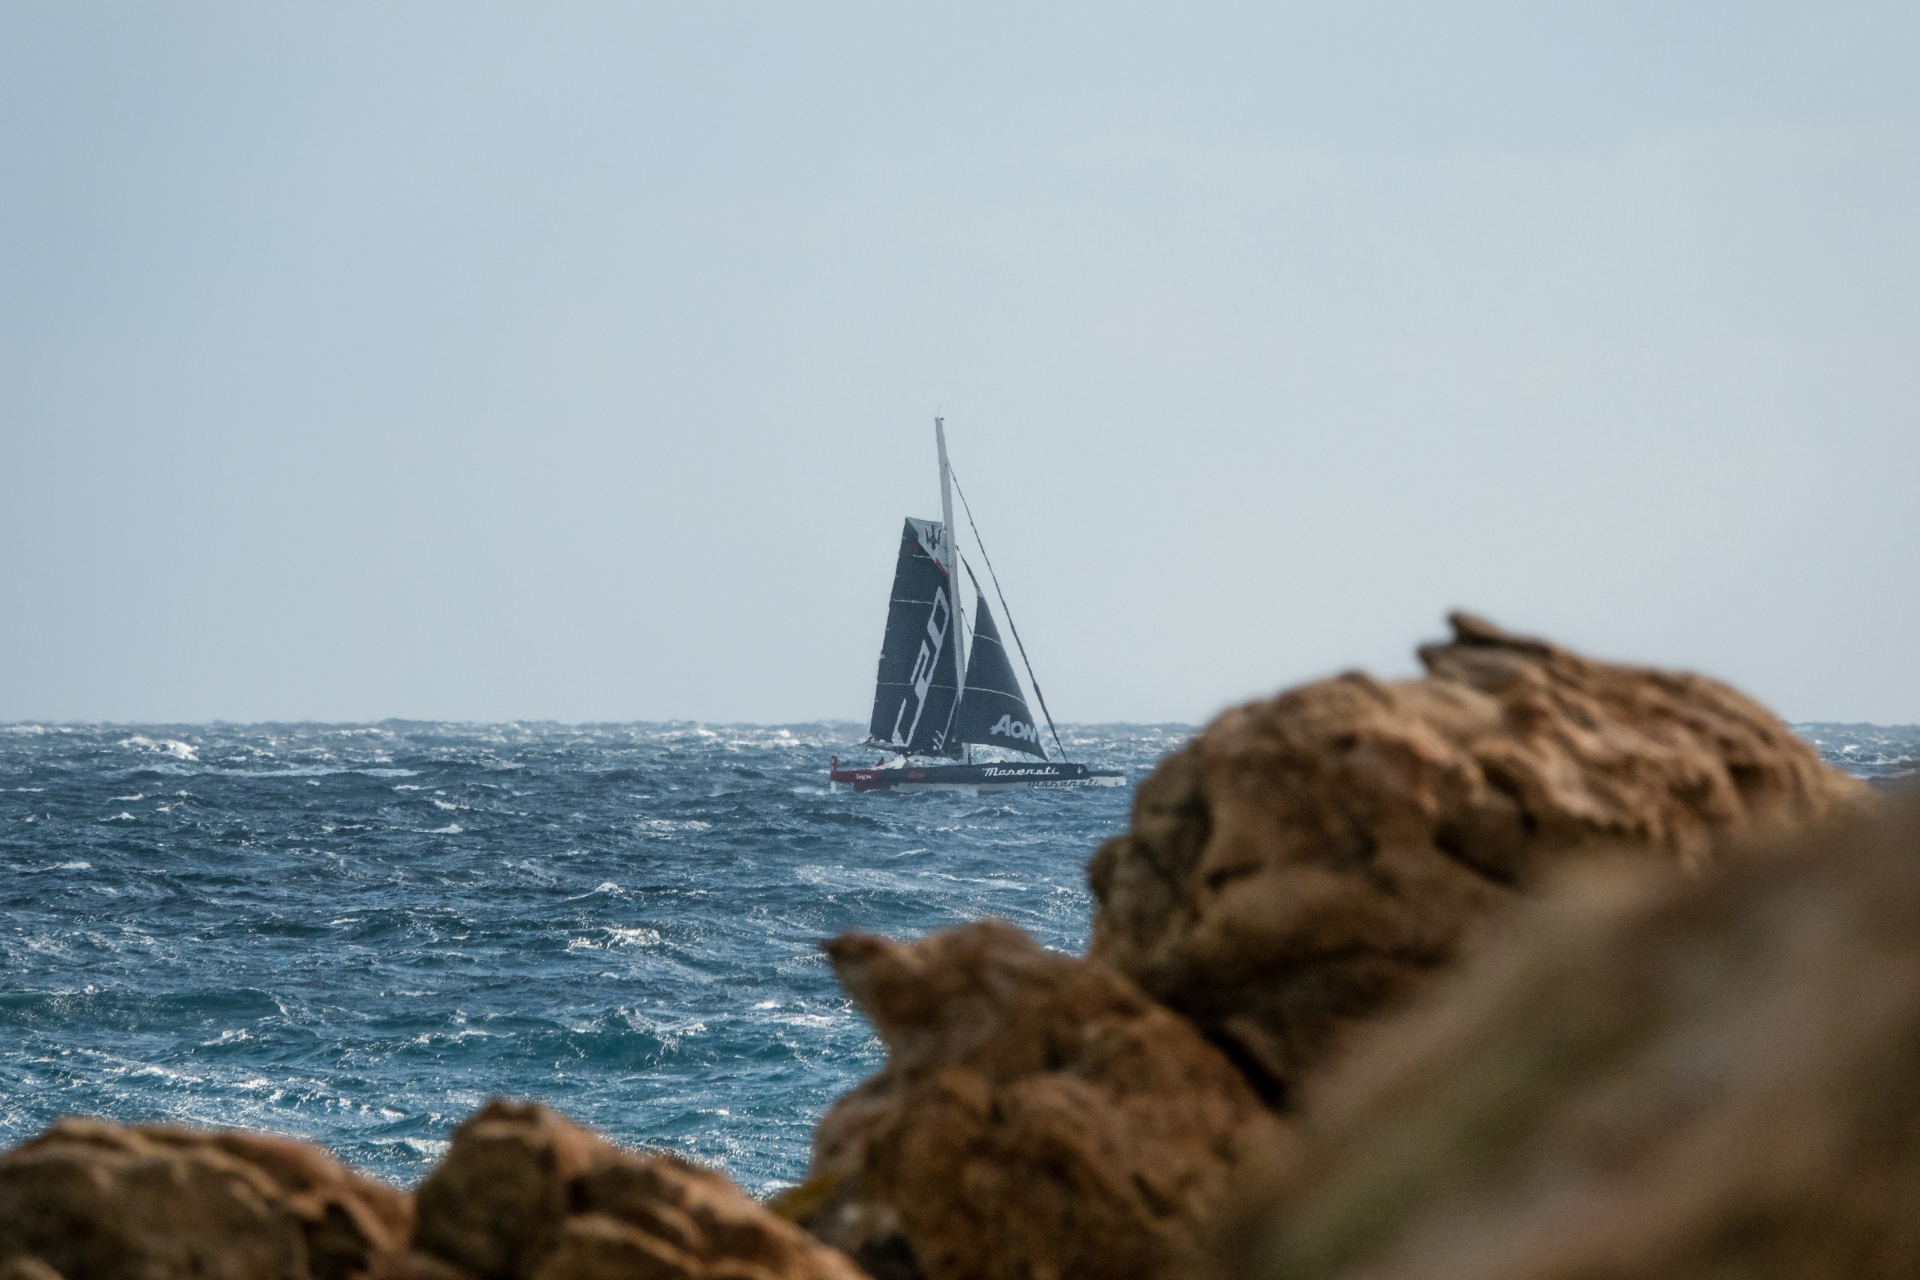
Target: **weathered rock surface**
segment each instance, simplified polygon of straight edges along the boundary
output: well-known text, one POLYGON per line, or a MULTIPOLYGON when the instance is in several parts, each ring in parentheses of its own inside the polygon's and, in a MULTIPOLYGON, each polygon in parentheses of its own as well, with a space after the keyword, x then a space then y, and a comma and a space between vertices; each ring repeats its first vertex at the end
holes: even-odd
POLYGON ((455 1129, 448 1155, 417 1191, 413 1249, 483 1280, 624 1280, 635 1277, 665 1280, 858 1280, 860 1272, 848 1259, 752 1201, 721 1175, 670 1155, 625 1152, 540 1105, 495 1100, 455 1129))
POLYGON ((1270 1150, 1279 1127, 1229 1061, 1189 1026, 1104 965, 1049 952, 1009 924, 984 921, 906 944, 856 934, 837 938, 826 947, 843 984, 871 1019, 888 1050, 888 1067, 836 1103, 816 1130, 811 1178, 774 1206, 853 1254, 877 1278, 1149 1277, 1170 1274, 1190 1265, 1228 1182, 1248 1149, 1270 1150))
POLYGON ((409 1200, 385 1184, 357 1175, 311 1144, 241 1131, 201 1132, 166 1126, 119 1126, 101 1121, 66 1119, 0 1156, 0 1265, 23 1277, 51 1271, 70 1280, 159 1280, 200 1276, 209 1280, 342 1280, 363 1270, 375 1253, 402 1245, 411 1224, 409 1200))
POLYGON ((1582 868, 1417 1010, 1376 1027, 1306 1092, 1306 1157, 1272 1194, 1281 1207, 1245 1275, 1306 1280, 1560 1280, 1591 1277, 1882 1280, 1920 1275, 1920 791, 1895 812, 1765 851, 1699 883, 1637 863, 1582 868))
POLYGON ((1421 649, 1426 677, 1392 684, 1351 673, 1226 712, 1137 788, 1130 832, 1103 845, 1088 870, 1097 905, 1091 955, 1118 968, 1225 1048, 1267 1097, 1283 1107, 1302 1072, 1322 1058, 1346 1028, 1406 1000, 1493 916, 1555 864, 1588 849, 1638 850, 1663 863, 1698 870, 1711 862, 1718 842, 1766 827, 1817 820, 1856 803, 1868 789, 1824 764, 1772 714, 1729 687, 1704 677, 1601 663, 1456 613, 1453 642, 1421 649))

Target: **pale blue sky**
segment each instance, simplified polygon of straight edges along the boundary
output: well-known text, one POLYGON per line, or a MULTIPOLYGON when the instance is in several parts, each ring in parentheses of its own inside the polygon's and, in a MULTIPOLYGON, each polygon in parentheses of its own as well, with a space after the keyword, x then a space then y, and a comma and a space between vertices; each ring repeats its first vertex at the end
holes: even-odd
POLYGON ((1355 665, 1398 674, 1456 604, 1603 655, 1700 669, 1733 681, 1792 718, 1920 720, 1920 5, 1444 4, 967 6, 964 13, 896 5, 114 5, 0 3, 0 719, 865 717, 900 517, 938 515, 930 421, 937 406, 1055 714, 1070 719, 1201 719, 1227 702, 1355 665))

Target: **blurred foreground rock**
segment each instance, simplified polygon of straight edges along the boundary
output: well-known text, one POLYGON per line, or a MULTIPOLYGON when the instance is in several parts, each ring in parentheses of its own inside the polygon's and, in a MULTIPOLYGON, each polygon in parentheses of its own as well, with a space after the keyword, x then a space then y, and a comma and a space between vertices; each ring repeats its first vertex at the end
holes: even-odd
POLYGON ((1431 973, 1453 960, 1476 930, 1555 864, 1591 849, 1639 850, 1658 862, 1697 872, 1713 860, 1716 843, 1758 830, 1819 820, 1859 801, 1868 788, 1830 767, 1773 715, 1729 687, 1704 677, 1601 663, 1456 613, 1453 642, 1420 649, 1427 677, 1386 684, 1356 672, 1226 712, 1139 785, 1129 832, 1102 846, 1088 870, 1097 905, 1091 950, 1222 1044, 1268 1099, 1284 1107, 1302 1072, 1323 1058, 1345 1028, 1405 1001, 1431 973))
POLYGON ((52 1273, 74 1280, 159 1280, 163 1277, 204 1277, 208 1280, 267 1278, 342 1280, 363 1270, 375 1254, 404 1245, 411 1225, 411 1203, 387 1185, 353 1173, 312 1144, 240 1131, 199 1132, 168 1126, 119 1126, 96 1120, 68 1119, 0 1156, 0 1263, 22 1277, 52 1273))
POLYGON ((1228 1060, 1188 1025, 1107 967, 1048 951, 1011 925, 983 921, 908 944, 851 934, 827 944, 836 972, 887 1044, 888 1067, 836 1103, 817 1128, 811 1178, 774 1206, 850 1253, 880 1280, 900 1278, 1150 1277, 1189 1269, 1247 1149, 1269 1151, 1285 1136, 1228 1060))
POLYGON ((722 1176, 667 1155, 628 1153, 538 1105, 495 1101, 456 1128, 448 1155, 413 1197, 348 1171, 312 1144, 239 1132, 202 1133, 161 1126, 123 1127, 93 1120, 65 1120, 0 1157, 0 1279, 26 1280, 406 1280, 860 1280, 852 1262, 759 1206, 722 1176))
POLYGON ((1553 1280, 1593 1277, 1878 1280, 1920 1275, 1920 793, 1910 792, 1895 812, 1766 849, 1702 884, 1639 863, 1582 867, 1424 1007, 1371 1031, 1329 1076, 1308 1088, 1304 1123, 1311 1156, 1266 1192, 1267 1208, 1243 1275, 1309 1280, 1553 1280))
POLYGON ((665 1154, 641 1155, 617 1149, 595 1134, 536 1104, 493 1101, 456 1129, 448 1156, 418 1189, 414 1248, 482 1280, 618 1280, 622 1278, 780 1280, 857 1280, 861 1273, 849 1260, 755 1203, 721 1175, 665 1154))

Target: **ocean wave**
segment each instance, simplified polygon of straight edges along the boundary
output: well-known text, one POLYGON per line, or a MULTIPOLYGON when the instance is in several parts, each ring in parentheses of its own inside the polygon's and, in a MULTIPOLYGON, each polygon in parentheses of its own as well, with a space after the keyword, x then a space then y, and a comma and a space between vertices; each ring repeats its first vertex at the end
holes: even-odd
POLYGON ((121 1031, 154 1030, 170 1031, 176 1028, 227 1019, 261 1019, 281 1014, 280 1005, 266 992, 251 988, 175 993, 131 993, 86 988, 66 991, 0 991, 0 1025, 22 1029, 90 1026, 121 1031))

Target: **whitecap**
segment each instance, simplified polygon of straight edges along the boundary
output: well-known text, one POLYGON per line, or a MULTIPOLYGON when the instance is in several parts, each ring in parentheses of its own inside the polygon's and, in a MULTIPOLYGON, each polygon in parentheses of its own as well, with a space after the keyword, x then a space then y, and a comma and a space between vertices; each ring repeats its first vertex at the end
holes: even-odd
POLYGON ((384 1147, 404 1147, 420 1155, 437 1161, 447 1153, 451 1145, 449 1140, 408 1137, 399 1138, 387 1137, 376 1137, 367 1140, 373 1145, 384 1147))
POLYGON ((611 939, 611 945, 638 946, 658 945, 661 941, 661 935, 657 930, 649 928, 608 926, 604 929, 611 939))
POLYGON ((656 1036, 668 1042, 680 1036, 690 1036, 706 1033, 708 1029, 704 1022, 696 1020, 677 1023, 659 1022, 638 1014, 628 1013, 623 1019, 632 1029, 656 1036))
POLYGON ((142 735, 134 735, 121 741, 118 745, 136 747, 161 753, 183 761, 198 762, 197 749, 182 741, 167 739, 155 740, 142 735))
POLYGON ((430 830, 424 833, 431 834, 440 834, 455 835, 463 833, 463 829, 458 823, 452 823, 444 827, 430 830))
POLYGON ((204 1077, 170 1069, 156 1064, 144 1064, 124 1073, 127 1079, 154 1078, 188 1084, 197 1084, 204 1083, 204 1077))

